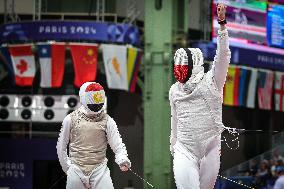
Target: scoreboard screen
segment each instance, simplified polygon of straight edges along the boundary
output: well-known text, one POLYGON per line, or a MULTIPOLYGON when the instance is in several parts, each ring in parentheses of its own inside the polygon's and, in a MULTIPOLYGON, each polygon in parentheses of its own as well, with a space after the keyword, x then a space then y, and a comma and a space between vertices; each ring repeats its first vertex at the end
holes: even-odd
POLYGON ((269 4, 267 15, 267 39, 269 46, 273 46, 277 47, 284 48, 284 5, 276 4, 269 4))
MULTIPOLYGON (((227 18, 227 28, 230 34, 230 38, 242 40, 249 42, 261 44, 267 44, 266 33, 266 17, 267 1, 247 0, 224 0, 223 3, 227 5, 226 20, 227 18)), ((213 0, 212 12, 213 14, 212 19, 213 17, 212 24, 212 36, 213 40, 216 38, 219 25, 217 21, 217 12, 216 7, 218 2, 217 0, 213 0)))
POLYGON ((269 2, 275 3, 284 4, 284 0, 269 0, 269 2))

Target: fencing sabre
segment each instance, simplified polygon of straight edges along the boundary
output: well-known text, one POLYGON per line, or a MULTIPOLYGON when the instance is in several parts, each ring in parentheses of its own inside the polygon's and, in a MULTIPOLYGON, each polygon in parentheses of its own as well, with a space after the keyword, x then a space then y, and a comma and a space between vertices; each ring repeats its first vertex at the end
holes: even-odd
MULTIPOLYGON (((219 177, 223 179, 239 185, 250 189, 256 189, 254 188, 249 186, 241 183, 239 182, 237 182, 233 180, 218 174, 219 177)), ((129 167, 129 169, 133 174, 146 183, 153 188, 155 187, 143 178, 140 176, 135 172, 131 169, 129 167)))
POLYGON ((219 177, 223 179, 231 182, 244 187, 247 188, 251 189, 255 189, 255 188, 248 186, 239 182, 237 182, 228 178, 218 174, 219 177))
POLYGON ((50 189, 51 189, 58 184, 58 182, 62 180, 66 175, 67 174, 64 174, 54 182, 49 188, 50 189))
MULTIPOLYGON (((131 172, 141 180, 146 183, 153 188, 155 187, 147 181, 131 169, 129 168, 128 168, 131 172)), ((59 183, 59 181, 61 181, 66 175, 65 174, 63 175, 54 182, 49 188, 50 189, 51 189, 59 183)))
MULTIPOLYGON (((229 148, 235 150, 239 148, 239 140, 238 136, 241 134, 246 133, 275 133, 279 133, 279 131, 274 131, 256 130, 239 129, 234 128, 230 128, 228 129, 229 133, 230 134, 237 138, 235 138, 230 141, 233 142, 237 141, 237 147, 234 148, 230 147, 228 143, 226 138, 224 137, 223 137, 224 139, 223 140, 229 148)), ((251 189, 255 189, 255 188, 248 186, 239 182, 237 182, 233 180, 218 174, 219 177, 223 179, 231 182, 244 187, 247 188, 251 189)))
POLYGON ((128 168, 131 172, 141 180, 146 183, 153 188, 155 187, 147 181, 142 177, 132 170, 133 169, 128 168))
POLYGON ((263 133, 273 133, 271 134, 275 133, 279 133, 279 131, 269 130, 254 130, 240 129, 236 129, 236 132, 241 133, 239 134, 244 133, 250 132, 263 133))
POLYGON ((240 144, 239 138, 240 134, 251 133, 257 133, 261 134, 270 133, 272 134, 279 133, 279 131, 269 130, 256 130, 240 129, 228 127, 225 127, 229 134, 233 136, 234 138, 230 140, 231 144, 233 142, 237 142, 237 145, 235 147, 231 147, 231 145, 229 145, 229 143, 228 139, 224 136, 221 137, 224 138, 220 141, 224 141, 228 148, 232 150, 237 150, 239 148, 240 144))

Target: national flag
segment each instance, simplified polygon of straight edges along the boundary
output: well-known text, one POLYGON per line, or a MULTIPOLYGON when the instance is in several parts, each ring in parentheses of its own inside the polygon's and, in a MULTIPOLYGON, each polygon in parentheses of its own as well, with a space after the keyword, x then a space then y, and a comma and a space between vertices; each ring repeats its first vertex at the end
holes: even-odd
POLYGON ((252 108, 256 107, 255 106, 256 87, 257 83, 257 70, 253 68, 247 68, 234 66, 230 66, 228 70, 226 84, 225 82, 224 91, 224 105, 235 106, 242 106, 252 108))
POLYGON ((52 88, 61 87, 64 73, 65 57, 65 44, 63 43, 41 43, 37 45, 38 49, 39 61, 40 64, 41 78, 40 86, 46 88, 52 88))
POLYGON ((73 61, 75 76, 74 84, 76 87, 80 87, 83 83, 91 81, 93 81, 96 79, 97 69, 97 63, 98 49, 97 44, 88 44, 76 43, 72 43, 68 46, 70 46, 71 53, 73 61))
POLYGON ((241 67, 240 72, 239 91, 238 98, 239 106, 249 107, 250 108, 254 108, 255 106, 256 89, 257 83, 257 70, 253 68, 243 67, 241 67))
POLYGON ((283 101, 284 95, 284 72, 275 72, 275 76, 274 91, 275 110, 279 111, 283 111, 284 109, 284 105, 283 101))
POLYGON ((23 86, 32 86, 35 75, 36 70, 35 66, 35 62, 34 55, 32 51, 32 45, 30 44, 26 44, 24 45, 17 45, 9 46, 9 51, 11 55, 13 66, 14 71, 15 73, 16 85, 23 86))
POLYGON ((5 47, 3 45, 0 49, 1 56, 0 58, 0 62, 3 66, 7 72, 8 74, 9 80, 11 85, 14 85, 15 83, 15 77, 14 72, 13 65, 10 54, 8 48, 9 47, 5 47))
POLYGON ((239 105, 238 98, 239 81, 240 73, 240 69, 239 67, 231 66, 228 69, 228 71, 225 85, 224 90, 224 104, 226 105, 235 106, 239 105))
POLYGON ((112 89, 119 89, 128 91, 127 69, 127 48, 126 46, 114 45, 108 45, 104 44, 106 45, 102 45, 103 53, 103 57, 105 68, 108 87, 112 89))
POLYGON ((238 98, 239 106, 246 106, 246 103, 248 95, 247 96, 248 92, 249 81, 250 79, 251 71, 246 68, 241 67, 240 70, 240 74, 239 89, 239 93, 238 98))
POLYGON ((128 50, 127 68, 127 77, 129 89, 130 92, 135 92, 136 83, 139 70, 141 62, 142 54, 142 53, 139 49, 131 47, 129 47, 128 50))
POLYGON ((268 71, 263 70, 259 70, 261 71, 258 71, 258 105, 260 109, 271 110, 272 106, 272 96, 273 84, 274 74, 272 71, 266 70, 268 71))

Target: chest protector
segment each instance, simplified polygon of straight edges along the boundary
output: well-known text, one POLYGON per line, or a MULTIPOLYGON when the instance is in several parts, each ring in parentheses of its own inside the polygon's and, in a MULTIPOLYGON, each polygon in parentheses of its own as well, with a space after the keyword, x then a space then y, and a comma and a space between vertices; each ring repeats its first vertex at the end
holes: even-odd
POLYGON ((102 113, 94 118, 90 118, 80 111, 76 110, 70 114, 72 123, 71 128, 70 134, 69 153, 72 163, 76 164, 82 171, 85 175, 89 175, 93 169, 97 167, 102 163, 103 163, 106 157, 107 141, 106 133, 107 119, 107 114, 102 113))

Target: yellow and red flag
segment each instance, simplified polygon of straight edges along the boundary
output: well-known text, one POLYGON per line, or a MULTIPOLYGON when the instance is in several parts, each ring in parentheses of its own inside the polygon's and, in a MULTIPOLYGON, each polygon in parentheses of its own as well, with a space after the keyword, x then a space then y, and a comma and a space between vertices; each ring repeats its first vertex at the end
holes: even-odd
POLYGON ((135 92, 136 84, 139 70, 141 62, 142 56, 142 51, 138 49, 133 47, 129 47, 128 50, 127 68, 127 76, 129 88, 130 93, 131 92, 135 92))
POLYGON ((230 66, 228 70, 227 75, 226 83, 224 87, 224 99, 223 101, 225 105, 236 106, 239 104, 238 99, 238 93, 240 72, 240 68, 236 67, 230 66))

